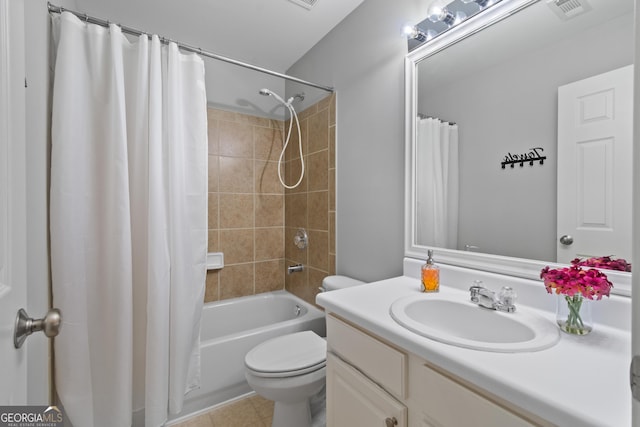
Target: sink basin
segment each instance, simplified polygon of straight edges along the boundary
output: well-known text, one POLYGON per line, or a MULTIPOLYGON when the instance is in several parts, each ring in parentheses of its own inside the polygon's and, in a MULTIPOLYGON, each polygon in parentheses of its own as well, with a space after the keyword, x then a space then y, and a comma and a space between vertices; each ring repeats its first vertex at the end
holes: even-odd
POLYGON ((392 303, 390 313, 393 319, 408 330, 428 338, 448 344, 478 350, 498 352, 522 352, 543 350, 554 345, 559 339, 558 328, 553 322, 519 305, 514 313, 507 313, 480 307, 469 301, 462 300, 462 296, 455 297, 420 293, 401 298, 392 303))

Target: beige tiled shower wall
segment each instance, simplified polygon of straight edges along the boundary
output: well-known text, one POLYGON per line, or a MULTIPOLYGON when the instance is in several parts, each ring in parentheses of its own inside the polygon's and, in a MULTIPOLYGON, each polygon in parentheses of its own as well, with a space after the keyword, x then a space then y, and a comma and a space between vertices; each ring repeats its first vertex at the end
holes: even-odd
MULTIPOLYGON (((332 94, 299 114, 303 146, 303 157, 305 161, 305 173, 300 187, 285 191, 285 256, 287 265, 302 263, 306 268, 302 271, 285 276, 286 289, 309 302, 313 302, 324 277, 335 272, 335 147, 336 135, 335 94, 332 94), (294 236, 299 228, 306 229, 310 243, 306 249, 298 249, 294 243, 294 236)), ((289 185, 298 181, 301 167, 297 138, 292 138, 286 153, 286 171, 289 185)))
MULTIPOLYGON (((300 114, 304 158, 307 162, 305 176, 299 189, 284 191, 277 177, 277 163, 282 145, 282 122, 213 108, 208 108, 209 169, 209 252, 224 252, 225 268, 207 272, 205 302, 213 301, 277 290, 285 288, 310 302, 314 302, 315 290, 325 276, 335 270, 334 230, 335 218, 335 164, 333 153, 335 142, 335 102, 333 94, 300 114), (306 228, 310 236, 310 248, 301 251, 293 246, 293 236, 298 227, 306 228), (286 276, 286 265, 299 262, 305 263, 305 272, 286 276)), ((290 155, 291 147, 297 148, 297 133, 289 143, 284 172, 288 184, 297 181, 299 170, 299 155, 290 155)))

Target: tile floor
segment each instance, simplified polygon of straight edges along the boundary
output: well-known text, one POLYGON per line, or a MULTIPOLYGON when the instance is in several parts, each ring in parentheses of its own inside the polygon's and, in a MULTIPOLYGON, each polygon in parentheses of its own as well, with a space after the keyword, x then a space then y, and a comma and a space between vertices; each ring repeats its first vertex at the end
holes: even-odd
POLYGON ((172 427, 271 427, 274 403, 257 395, 254 395, 217 408, 208 412, 182 422, 172 427))

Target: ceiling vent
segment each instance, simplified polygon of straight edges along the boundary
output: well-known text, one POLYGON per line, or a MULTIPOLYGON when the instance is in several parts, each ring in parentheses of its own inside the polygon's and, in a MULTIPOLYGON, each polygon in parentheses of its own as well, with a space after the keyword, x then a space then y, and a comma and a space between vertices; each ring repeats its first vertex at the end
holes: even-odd
POLYGON ((288 0, 291 2, 304 8, 310 11, 317 1, 318 0, 288 0))
POLYGON ((591 10, 591 6, 587 2, 587 0, 547 0, 547 4, 554 13, 562 19, 566 20, 570 19, 587 12, 591 10))

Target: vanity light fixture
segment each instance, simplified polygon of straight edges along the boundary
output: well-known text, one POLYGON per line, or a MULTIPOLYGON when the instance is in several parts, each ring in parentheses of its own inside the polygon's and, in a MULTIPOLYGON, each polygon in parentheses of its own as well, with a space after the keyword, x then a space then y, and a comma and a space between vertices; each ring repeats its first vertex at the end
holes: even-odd
POLYGON ((463 4, 467 4, 474 3, 478 5, 480 9, 483 9, 490 6, 495 3, 497 2, 493 0, 461 0, 463 4))
POLYGON ((427 10, 427 18, 416 25, 405 27, 404 33, 407 38, 409 51, 411 51, 451 28, 461 23, 469 18, 501 1, 502 0, 433 0, 427 10))

